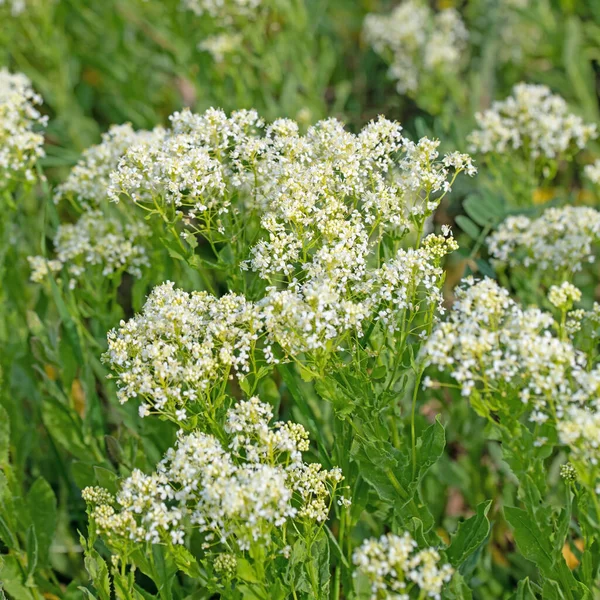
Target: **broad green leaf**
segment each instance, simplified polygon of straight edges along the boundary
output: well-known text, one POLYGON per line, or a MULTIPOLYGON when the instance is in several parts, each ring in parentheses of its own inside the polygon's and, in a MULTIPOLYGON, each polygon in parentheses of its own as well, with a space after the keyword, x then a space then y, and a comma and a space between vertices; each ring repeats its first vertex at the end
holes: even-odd
POLYGON ((103 467, 94 466, 94 471, 98 485, 108 490, 112 494, 117 494, 118 490, 118 475, 112 471, 103 467))
POLYGON ((33 484, 27 495, 27 506, 29 510, 31 521, 34 525, 37 538, 38 554, 38 561, 40 565, 46 564, 50 545, 53 538, 56 526, 56 499, 52 488, 44 478, 39 477, 33 484))
POLYGON ((82 435, 82 429, 83 425, 78 415, 71 409, 61 404, 54 398, 50 397, 46 397, 42 407, 42 414, 43 422, 54 439, 75 457, 85 462, 93 462, 94 455, 90 448, 87 447, 82 435))
POLYGON ((0 564, 0 581, 5 591, 12 600, 34 600, 34 596, 23 580, 23 573, 15 555, 4 555, 0 564))
POLYGON ((506 519, 513 528, 515 540, 520 551, 527 559, 535 563, 542 571, 547 572, 551 570, 553 564, 552 551, 550 540, 543 536, 535 523, 527 512, 521 509, 514 507, 505 507, 504 512, 506 519))
POLYGON ((488 536, 490 531, 490 523, 487 517, 492 501, 491 500, 478 504, 475 515, 460 524, 457 531, 452 538, 451 544, 446 551, 447 556, 451 564, 455 567, 459 567, 464 561, 469 556, 478 549, 480 545, 484 543, 488 536))
POLYGON ((456 224, 460 227, 461 230, 465 233, 471 238, 475 240, 479 238, 481 234, 481 230, 479 226, 474 223, 469 217, 462 215, 458 215, 455 219, 456 224))
POLYGON ((172 600, 173 596, 172 591, 173 582, 177 571, 175 567, 167 557, 163 546, 156 544, 152 545, 153 576, 154 582, 157 587, 159 595, 162 600, 172 600))
POLYGON ((260 583, 260 580, 254 568, 247 559, 243 558, 238 558, 237 563, 237 576, 244 581, 251 583, 260 583))

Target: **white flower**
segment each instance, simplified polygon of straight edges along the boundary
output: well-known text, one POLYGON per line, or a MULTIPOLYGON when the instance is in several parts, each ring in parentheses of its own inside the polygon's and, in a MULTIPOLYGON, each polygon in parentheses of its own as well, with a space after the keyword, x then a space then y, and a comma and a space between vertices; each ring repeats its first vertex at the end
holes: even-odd
POLYGON ((556 273, 568 273, 581 270, 583 264, 593 260, 595 247, 600 240, 600 212, 592 208, 567 206, 560 208, 547 208, 539 218, 532 219, 524 215, 510 216, 488 237, 487 242, 490 253, 495 260, 513 266, 521 266, 535 269, 551 276, 556 273))
POLYGON ((599 185, 600 183, 600 159, 591 164, 584 166, 584 173, 587 178, 594 184, 599 185))
POLYGON ((397 82, 398 93, 416 94, 425 74, 441 76, 458 72, 465 52, 468 33, 458 12, 451 7, 434 13, 427 3, 417 0, 408 0, 398 5, 389 15, 368 14, 364 22, 364 34, 367 41, 375 51, 390 62, 389 76, 397 82))
POLYGON ((123 226, 119 220, 105 216, 99 211, 88 210, 75 224, 63 224, 59 226, 54 241, 56 260, 46 261, 41 257, 28 257, 32 270, 31 281, 42 282, 49 271, 57 272, 65 265, 72 278, 73 286, 85 275, 87 270, 98 267, 101 275, 107 277, 118 273, 127 272, 137 278, 141 277, 143 268, 149 267, 145 246, 140 243, 149 234, 144 224, 127 225, 123 226))
POLYGON ((77 164, 71 171, 65 181, 58 186, 55 191, 55 202, 68 198, 77 199, 85 207, 96 206, 107 200, 108 189, 110 184, 110 174, 117 166, 121 158, 129 148, 143 144, 149 144, 165 135, 165 131, 160 126, 151 131, 134 131, 131 125, 127 123, 122 125, 112 125, 107 132, 102 135, 102 142, 85 150, 77 164))
POLYGON ((598 389, 597 371, 587 373, 585 354, 577 350, 569 340, 558 339, 552 332, 556 325, 552 316, 535 307, 523 309, 511 298, 506 290, 489 278, 476 283, 469 283, 457 292, 457 299, 447 321, 437 325, 423 349, 423 356, 426 362, 448 372, 460 386, 464 396, 481 395, 494 411, 501 409, 504 396, 509 393, 517 395, 530 410, 530 420, 541 423, 551 417, 558 418, 571 403, 584 403, 598 389))
POLYGON ((448 564, 440 565, 441 557, 437 550, 430 548, 418 550, 417 544, 407 531, 400 536, 390 533, 377 538, 366 539, 353 553, 353 562, 356 567, 354 577, 363 576, 369 580, 371 587, 371 600, 377 600, 382 597, 408 599, 410 590, 416 587, 421 597, 440 599, 445 584, 453 577, 454 569, 448 564))
POLYGON ((553 94, 547 86, 521 83, 513 87, 513 95, 502 101, 494 102, 491 108, 476 115, 478 127, 469 137, 472 152, 510 154, 515 150, 521 150, 533 158, 557 159, 568 153, 584 148, 588 141, 597 137, 596 125, 586 125, 581 118, 569 112, 568 105, 562 97, 553 94))
POLYGON ((33 91, 30 80, 24 75, 20 73, 12 74, 3 67, 0 72, 0 188, 14 181, 33 181, 35 177, 33 168, 37 159, 45 155, 43 148, 44 138, 40 131, 47 126, 47 117, 41 115, 37 107, 42 104, 42 98, 33 91))
POLYGON ((168 451, 154 473, 147 475, 136 469, 123 483, 115 499, 104 490, 87 488, 84 492, 84 499, 93 506, 92 516, 109 541, 114 536, 155 543, 168 539, 175 544, 183 543, 185 535, 183 524, 188 521, 211 539, 246 550, 253 544, 270 545, 284 524, 292 520, 307 526, 319 524, 327 518, 332 497, 342 477, 338 469, 326 471, 317 463, 306 464, 302 460, 302 452, 307 449, 307 437, 301 426, 291 423, 270 424, 272 413, 270 407, 254 398, 229 410, 227 418, 230 445, 226 447, 214 436, 200 432, 185 434, 179 431, 176 446, 168 451))

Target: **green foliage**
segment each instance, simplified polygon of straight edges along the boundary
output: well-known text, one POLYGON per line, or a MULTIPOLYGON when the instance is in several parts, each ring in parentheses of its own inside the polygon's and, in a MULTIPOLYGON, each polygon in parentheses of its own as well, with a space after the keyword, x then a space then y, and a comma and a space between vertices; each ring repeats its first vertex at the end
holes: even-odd
MULTIPOLYGON (((288 227, 304 244, 283 272, 262 279, 248 264, 257 241, 274 241, 290 222, 269 222, 261 212, 273 192, 268 186, 239 186, 225 199, 234 210, 190 215, 188 205, 168 213, 164 189, 147 201, 108 202, 107 179, 97 210, 123 227, 143 223, 148 265, 137 278, 124 268, 107 271, 82 259, 83 275, 65 261, 42 281, 32 282, 28 257, 57 258, 55 236, 62 225, 77 224, 89 207, 76 193, 55 203, 55 194, 81 156, 112 125, 131 121, 134 131, 169 125, 168 116, 189 106, 197 114, 214 105, 227 111, 255 108, 267 124, 284 116, 296 120, 301 134, 320 119, 337 116, 356 132, 379 114, 400 121, 407 139, 440 138, 440 151, 470 151, 468 135, 476 126, 475 114, 506 98, 519 82, 548 85, 584 123, 599 123, 600 10, 594 2, 547 0, 525 3, 484 0, 428 3, 427 37, 441 30, 430 26, 445 8, 454 7, 469 34, 454 72, 433 68, 417 55, 419 89, 399 94, 393 54, 370 46, 363 30, 366 14, 387 15, 400 0, 263 0, 249 16, 197 14, 177 0, 44 1, 0 1, 0 66, 29 76, 49 121, 33 180, 8 177, 0 165, 0 600, 153 600, 309 600, 374 599, 371 575, 361 570, 359 552, 366 540, 381 549, 407 534, 420 551, 435 551, 434 568, 450 568, 440 590, 443 600, 594 600, 600 596, 600 469, 583 433, 570 439, 560 424, 578 425, 563 403, 576 395, 590 439, 595 433, 600 320, 597 304, 597 236, 580 268, 495 260, 489 241, 510 217, 541 218, 550 207, 598 207, 598 186, 584 169, 600 157, 596 140, 554 156, 535 156, 527 142, 504 152, 473 153, 478 176, 451 179, 452 192, 438 194, 425 185, 402 199, 401 208, 368 222, 364 269, 371 273, 404 251, 402 264, 424 247, 425 232, 452 224, 461 249, 447 257, 435 257, 440 272, 407 290, 407 306, 400 311, 383 297, 362 327, 329 340, 318 350, 295 351, 258 330, 243 374, 231 369, 207 391, 195 386, 196 403, 184 419, 166 409, 139 419, 141 395, 119 403, 114 364, 105 358, 107 333, 143 310, 150 292, 167 280, 188 292, 205 290, 219 299, 233 291, 260 305, 270 287, 289 290, 314 276, 306 265, 322 247, 321 212, 288 227), (179 442, 178 430, 213 436, 238 464, 248 465, 247 449, 231 450, 227 411, 254 396, 273 409, 274 421, 302 424, 310 442, 302 460, 328 471, 339 467, 344 480, 326 488, 323 520, 286 517, 245 546, 226 528, 213 538, 186 514, 180 520, 183 544, 163 530, 158 538, 110 535, 95 504, 82 499, 82 489, 99 487, 112 499, 99 507, 121 515, 120 490, 139 472, 150 475, 179 442), (511 357, 515 373, 495 387, 482 377, 467 394, 455 376, 456 362, 439 372, 426 362, 424 346, 443 317, 429 295, 433 288, 451 311, 457 283, 466 275, 495 278, 524 307, 535 305, 553 316, 530 363, 511 357), (570 373, 546 399, 546 420, 533 420, 523 373, 541 363, 545 350, 560 343, 574 351, 560 365, 570 373), (581 290, 581 299, 562 309, 548 300, 550 287, 567 281, 581 290), (388 224, 403 211, 401 227, 388 224)), ((344 222, 348 232, 326 248, 329 266, 360 238, 348 225, 363 208, 363 198, 344 191, 339 197, 356 212, 344 222)), ((329 197, 329 175, 353 189, 341 160, 313 177, 314 197, 329 197)), ((275 163, 260 163, 262 148, 240 160, 255 179, 276 175, 275 163)), ((286 213, 298 196, 308 197, 299 172, 285 184, 286 213)), ((381 576, 385 588, 394 577, 406 577, 407 597, 424 600, 426 593, 396 564, 398 574, 381 576)), ((5 134, 4 89, 0 89, 0 153, 8 146, 5 134)), ((221 157, 232 149, 223 145, 211 158, 223 161, 227 178, 239 167, 221 157)), ((361 294, 376 293, 366 286, 346 296, 348 319, 361 294)), ((269 468, 287 469, 292 455, 274 453, 269 468)), ((356 170, 365 179, 380 166, 356 161, 356 170)), ((134 236, 127 232, 123 245, 111 238, 104 251, 126 248, 134 236)), ((176 363, 165 361, 162 383, 166 389, 176 363)), ((373 178, 361 193, 384 196, 373 178)), ((131 528, 151 511, 144 505, 127 525, 131 528)), ((213 340, 225 357, 232 349, 218 336, 213 340)), ((174 181, 172 188, 185 197, 192 188, 174 181)), ((332 289, 317 288, 316 299, 325 302, 332 289)), ((500 325, 491 319, 488 334, 500 336, 500 325)), ((164 505, 172 509, 177 501, 164 490, 164 505)), ((303 507, 297 488, 289 506, 303 507)), ((285 304, 271 327, 284 323, 285 304)), ((181 492, 181 482, 168 482, 169 490, 181 492)), ((294 332, 309 338, 311 324, 294 332)), ((354 256, 343 267, 354 273, 354 256)), ((490 341, 474 335, 472 345, 490 341)), ((403 282, 419 274, 418 264, 403 282)), ((180 361, 181 346, 169 358, 180 361)), ((493 356, 486 346, 478 358, 493 356)), ((438 51, 447 41, 434 39, 438 51)))

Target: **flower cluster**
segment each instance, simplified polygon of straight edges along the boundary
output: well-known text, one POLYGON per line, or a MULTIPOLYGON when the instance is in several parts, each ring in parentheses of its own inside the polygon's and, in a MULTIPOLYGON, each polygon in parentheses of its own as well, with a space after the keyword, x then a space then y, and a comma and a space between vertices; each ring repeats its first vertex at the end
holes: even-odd
POLYGON ((160 216, 171 226, 182 220, 186 239, 200 233, 212 243, 243 238, 251 222, 254 242, 240 251, 238 267, 255 272, 268 283, 264 297, 257 301, 270 343, 276 343, 288 354, 337 351, 346 333, 361 335, 362 323, 378 308, 376 318, 393 332, 400 310, 417 310, 425 298, 428 304, 438 305, 443 274, 440 265, 443 256, 456 247, 447 230, 443 237, 430 236, 421 242, 425 221, 435 210, 459 173, 476 174, 469 155, 454 153, 439 156, 439 142, 425 138, 413 143, 402 136, 400 124, 380 118, 353 135, 335 118, 317 123, 300 136, 298 123, 282 118, 267 126, 254 111, 238 111, 227 117, 223 111, 210 109, 201 115, 185 111, 171 116, 172 128, 160 139, 128 149, 111 176, 110 195, 115 201, 125 196, 160 216), (385 255, 378 250, 384 236, 391 233, 398 240, 417 230, 417 249, 399 250, 397 244, 385 255))
POLYGON ((533 267, 540 272, 553 273, 569 273, 580 270, 583 264, 594 260, 594 248, 600 239, 600 212, 592 208, 567 206, 560 208, 550 208, 545 210, 541 216, 535 219, 522 215, 509 217, 499 226, 498 230, 489 236, 487 242, 490 254, 497 261, 514 266, 533 267))
POLYGON ((182 9, 191 11, 198 16, 207 15, 216 19, 223 23, 228 24, 238 17, 247 18, 253 18, 265 0, 181 0, 182 9))
POLYGON ((339 469, 325 470, 319 464, 303 462, 302 454, 308 448, 308 435, 300 425, 289 423, 270 424, 273 415, 270 406, 254 398, 239 403, 227 413, 225 433, 229 445, 224 445, 217 437, 201 432, 179 433, 176 446, 168 451, 154 473, 147 475, 136 469, 122 484, 115 499, 104 490, 95 488, 84 490, 84 498, 92 507, 92 518, 110 543, 120 539, 158 543, 184 544, 186 531, 195 527, 204 534, 205 548, 217 546, 247 550, 254 544, 269 546, 274 543, 283 552, 285 536, 280 533, 289 521, 293 521, 295 530, 317 526, 327 518, 336 488, 343 478, 339 469))
POLYGON ((5 69, 0 69, 0 182, 0 186, 8 185, 11 181, 17 181, 21 180, 32 181, 34 177, 33 167, 37 159, 44 156, 43 144, 45 139, 39 131, 47 125, 47 116, 42 116, 37 107, 42 104, 42 98, 34 92, 30 80, 24 75, 20 73, 13 74, 5 69))
POLYGON ((445 75, 458 73, 467 44, 468 33, 458 12, 451 7, 434 13, 427 3, 419 0, 408 0, 398 5, 389 15, 367 15, 364 24, 365 38, 377 53, 381 55, 390 63, 389 76, 396 81, 399 93, 417 94, 423 74, 445 75))
POLYGON ((560 286, 557 285, 551 286, 548 295, 548 300, 553 306, 562 311, 569 311, 573 306, 573 304, 581 300, 581 291, 573 285, 567 282, 563 282, 560 286))
POLYGON ((426 363, 447 371, 459 385, 463 395, 471 398, 484 397, 489 410, 501 410, 503 401, 514 394, 530 409, 530 420, 543 424, 549 417, 558 418, 563 414, 566 405, 577 400, 584 401, 587 397, 584 387, 586 359, 584 354, 576 349, 570 341, 557 338, 552 331, 556 325, 552 316, 535 307, 523 309, 494 281, 487 278, 475 284, 471 278, 466 281, 467 287, 457 290, 457 299, 447 321, 437 325, 424 347, 423 357, 426 363))
POLYGON ((242 47, 243 39, 242 35, 238 33, 225 32, 211 36, 210 36, 202 40, 198 45, 198 49, 208 52, 216 63, 222 63, 226 56, 234 53, 242 47))
MULTIPOLYGON (((299 261, 315 256, 320 262, 330 258, 332 248, 341 248, 350 265, 363 250, 364 241, 384 230, 392 229, 403 232, 432 213, 458 173, 475 174, 469 156, 455 153, 439 157, 439 142, 425 138, 416 143, 403 138, 400 125, 382 118, 369 124, 357 135, 347 132, 341 123, 334 119, 318 122, 301 137, 297 123, 282 118, 267 127, 254 111, 236 111, 229 118, 220 110, 210 109, 199 115, 186 111, 171 116, 172 127, 165 136, 149 144, 133 145, 125 154, 112 174, 109 195, 114 201, 126 196, 171 223, 182 218, 190 231, 208 236, 225 232, 224 222, 229 214, 229 224, 242 209, 247 220, 255 209, 260 213, 263 235, 253 249, 249 265, 265 278, 277 274, 290 275, 299 261), (318 252, 325 244, 325 256, 319 259, 318 252)), ((227 234, 236 235, 238 230, 228 230, 227 234)))
POLYGON ((59 226, 54 239, 55 259, 49 261, 40 256, 28 257, 32 271, 31 280, 37 282, 45 281, 49 271, 58 272, 65 266, 70 277, 71 289, 84 277, 89 278, 91 269, 98 268, 102 277, 109 277, 126 272, 135 277, 141 277, 143 268, 148 267, 149 263, 143 239, 148 235, 147 227, 138 223, 124 225, 117 219, 104 216, 100 211, 88 210, 75 224, 63 224, 59 226))
POLYGON ((478 128, 469 135, 472 152, 506 154, 518 149, 523 151, 527 160, 541 157, 547 159, 559 159, 585 147, 588 141, 597 137, 596 125, 585 124, 581 117, 571 113, 566 102, 562 97, 552 94, 548 86, 519 83, 513 89, 513 95, 502 101, 494 102, 491 108, 481 113, 476 113, 478 128))
POLYGON ((58 186, 55 191, 55 202, 66 199, 77 200, 85 207, 94 207, 100 205, 108 199, 108 190, 110 183, 110 173, 117 168, 120 159, 130 147, 148 144, 163 137, 165 131, 159 127, 151 131, 135 131, 130 124, 112 125, 108 131, 103 134, 101 143, 85 150, 77 164, 71 171, 65 181, 58 186))
POLYGON ((206 404, 213 386, 222 386, 233 372, 246 373, 255 359, 257 342, 260 334, 261 322, 257 307, 242 296, 230 294, 217 298, 205 292, 186 292, 175 288, 171 281, 154 288, 144 306, 143 312, 108 333, 108 349, 103 358, 116 373, 119 401, 123 403, 133 398, 141 399, 140 415, 145 416, 153 412, 160 412, 179 422, 186 420, 186 409, 195 406, 194 410, 214 409, 206 404))
POLYGON ((442 559, 438 551, 434 548, 418 549, 418 545, 408 532, 401 535, 387 534, 380 537, 365 540, 361 546, 356 549, 353 555, 353 562, 356 567, 354 578, 364 577, 370 584, 370 600, 391 599, 407 600, 412 597, 440 599, 445 585, 452 577, 455 570, 448 564, 440 564, 442 559))
POLYGON ((592 183, 596 185, 600 185, 600 160, 596 160, 595 162, 584 167, 584 174, 592 183))
POLYGON ((10 12, 13 17, 21 15, 27 8, 26 4, 26 0, 0 0, 0 10, 4 6, 10 8, 10 12))
POLYGON ((600 496, 600 412, 597 405, 589 408, 571 407, 557 425, 560 442, 568 447, 570 451, 570 459, 573 465, 572 470, 577 473, 577 478, 597 495, 600 496))

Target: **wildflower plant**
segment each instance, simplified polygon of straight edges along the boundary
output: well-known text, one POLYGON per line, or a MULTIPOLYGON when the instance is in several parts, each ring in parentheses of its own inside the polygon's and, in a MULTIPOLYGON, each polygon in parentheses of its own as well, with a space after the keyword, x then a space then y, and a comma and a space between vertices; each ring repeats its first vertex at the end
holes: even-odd
POLYGON ((400 3, 388 15, 368 14, 365 18, 363 28, 365 40, 389 65, 388 76, 395 81, 398 93, 408 95, 430 112, 437 113, 442 107, 441 98, 444 91, 456 94, 459 89, 458 76, 466 63, 468 32, 459 12, 453 8, 445 8, 437 12, 433 11, 427 3, 420 0, 407 0, 400 3))
MULTIPOLYGON (((581 292, 568 282, 550 288, 547 298, 555 314, 534 307, 523 309, 494 281, 485 279, 479 282, 467 281, 466 287, 460 290, 449 320, 436 328, 424 347, 424 361, 451 376, 449 381, 436 381, 428 376, 425 386, 456 386, 478 414, 485 418, 490 429, 501 443, 503 456, 518 480, 525 508, 505 507, 504 515, 513 528, 517 543, 525 555, 536 561, 544 577, 544 591, 557 584, 575 597, 593 583, 585 575, 576 580, 564 562, 560 545, 542 542, 536 547, 528 546, 528 536, 548 536, 558 516, 550 508, 543 514, 528 499, 532 497, 543 503, 549 492, 549 482, 543 469, 544 462, 561 443, 568 447, 581 489, 577 496, 581 524, 588 543, 592 543, 593 531, 599 515, 597 476, 592 448, 597 443, 595 429, 598 387, 598 368, 595 353, 587 353, 580 342, 588 336, 573 336, 586 312, 572 308, 581 298, 581 292), (547 553, 547 562, 541 561, 538 552, 547 553)), ((572 512, 571 490, 566 490, 566 516, 572 512)), ((573 481, 570 470, 567 479, 573 481)))
POLYGON ((600 214, 595 208, 566 206, 561 208, 547 208, 538 218, 531 218, 525 215, 509 216, 486 240, 491 260, 498 270, 509 268, 512 277, 529 275, 540 277, 545 284, 556 283, 571 279, 579 272, 595 261, 597 244, 600 237, 600 214))
POLYGON ((33 90, 30 80, 23 73, 12 73, 3 68, 0 72, 0 178, 3 191, 10 191, 19 183, 31 183, 35 178, 34 166, 36 161, 44 155, 43 145, 44 141, 43 130, 47 124, 47 117, 41 114, 39 107, 42 103, 42 97, 33 90))
MULTIPOLYGON (((417 507, 420 482, 443 448, 443 426, 438 422, 418 431, 415 411, 422 366, 416 360, 418 348, 443 310, 443 261, 457 246, 447 226, 438 234, 425 234, 426 223, 462 171, 475 175, 469 155, 454 153, 439 156, 437 141, 424 138, 415 143, 403 137, 399 124, 380 118, 353 135, 334 119, 318 123, 302 135, 296 122, 283 119, 267 125, 254 111, 226 113, 212 108, 201 115, 185 111, 171 116, 171 128, 127 148, 109 176, 108 195, 124 213, 140 209, 174 257, 195 270, 210 264, 202 279, 205 291, 184 291, 169 281, 153 289, 140 312, 110 332, 104 360, 117 384, 117 397, 122 404, 135 403, 141 417, 157 416, 180 429, 176 443, 151 476, 135 469, 110 493, 94 488, 85 492, 94 529, 124 566, 112 572, 117 581, 135 566, 154 576, 139 558, 143 544, 160 544, 179 569, 187 561, 186 573, 218 573, 206 585, 228 598, 238 586, 252 585, 254 593, 326 597, 329 589, 338 598, 344 578, 350 577, 351 533, 366 506, 392 512, 408 526, 407 513, 422 520, 428 532, 434 521, 417 507), (274 409, 253 394, 273 394, 281 377, 318 444, 320 461, 304 462, 300 456, 310 449, 307 432, 300 423, 270 424, 274 409), (332 579, 325 566, 331 518, 339 522, 342 559, 332 579), (335 430, 341 441, 333 446, 327 425, 304 397, 306 387, 337 416, 335 430), (192 559, 187 549, 199 535, 203 550, 192 559), (286 575, 269 569, 283 560, 291 561, 286 575), (406 430, 400 414, 412 410, 412 425, 406 430), (364 488, 359 471, 373 470, 364 488), (409 513, 393 509, 397 495, 409 513), (401 441, 405 432, 411 439, 409 451, 401 441), (410 394, 412 405, 397 401, 410 394)), ((424 551, 412 557, 421 590, 434 591, 452 576, 452 568, 444 566, 435 584, 434 568, 442 555, 424 551)), ((455 549, 458 562, 465 557, 455 549)))
POLYGON ((591 3, 516 0, 453 2, 402 0, 392 3, 303 0, 140 0, 91 3, 33 0, 0 0, 0 154, 0 343, 0 600, 214 600, 594 600, 600 593, 600 307, 597 296, 597 101, 593 75, 600 29, 591 3))
POLYGON ((469 151, 481 155, 498 186, 506 194, 509 204, 520 206, 532 205, 535 190, 554 181, 566 161, 572 161, 578 152, 584 149, 590 140, 594 140, 598 136, 596 124, 585 123, 583 118, 571 112, 565 99, 551 91, 548 86, 520 83, 512 89, 512 94, 503 100, 494 102, 490 108, 475 115, 477 127, 468 137, 469 151), (518 171, 522 185, 513 180, 511 190, 505 190, 504 176, 509 168, 518 171), (519 161, 511 159, 517 153, 519 161))

